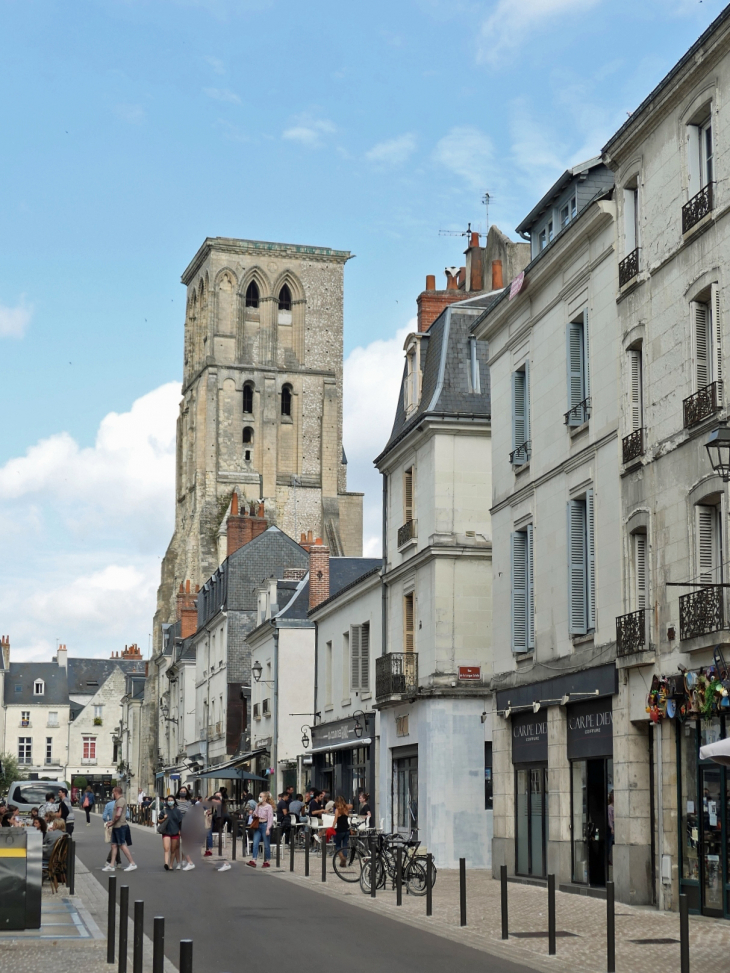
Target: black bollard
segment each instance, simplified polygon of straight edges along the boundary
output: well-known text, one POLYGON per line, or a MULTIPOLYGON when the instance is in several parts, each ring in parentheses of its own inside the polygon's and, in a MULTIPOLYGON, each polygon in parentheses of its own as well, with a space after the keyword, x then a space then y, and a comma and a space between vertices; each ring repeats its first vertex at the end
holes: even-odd
POLYGON ((396 850, 396 906, 402 906, 402 847, 399 843, 396 850))
POLYGON ((127 969, 128 922, 129 886, 120 886, 120 914, 118 968, 119 973, 126 973, 127 969))
POLYGON ((76 844, 73 838, 69 836, 69 842, 67 868, 67 884, 69 891, 69 895, 73 896, 75 893, 75 875, 76 853, 76 844))
POLYGON ((193 967, 193 941, 189 939, 180 941, 180 950, 179 973, 192 973, 193 967))
POLYGON ((613 882, 607 882, 606 886, 607 896, 607 973, 615 973, 615 891, 613 882))
POLYGON ((234 862, 237 857, 237 839, 239 827, 239 822, 238 818, 234 816, 231 834, 232 844, 231 857, 234 862))
POLYGON ((433 913, 432 891, 433 879, 433 857, 431 853, 427 854, 426 869, 426 914, 429 918, 433 913))
POLYGON ((467 926, 466 896, 466 863, 465 858, 460 858, 459 862, 460 874, 460 926, 467 926))
POLYGON ((281 828, 277 828, 276 843, 276 866, 278 870, 281 866, 281 828))
POLYGON ((326 883, 327 875, 327 852, 326 835, 321 848, 321 863, 322 867, 321 874, 321 881, 326 883))
POLYGON ((143 973, 143 948, 144 926, 144 901, 140 900, 135 900, 134 905, 134 921, 133 944, 133 973, 143 973))
POLYGON ((304 873, 305 877, 309 877, 309 857, 310 853, 311 831, 310 825, 305 827, 305 845, 304 850, 305 854, 304 867, 304 873))
POLYGON ((555 878, 554 874, 548 874, 548 921, 549 955, 556 955, 556 927, 555 904, 555 878))
POLYGON ((690 973, 689 929, 689 924, 688 901, 686 894, 680 894, 679 899, 680 923, 680 943, 681 973, 690 973))
POLYGON ((376 849, 377 845, 375 840, 372 836, 369 843, 370 847, 370 894, 371 898, 376 898, 377 876, 377 864, 376 849))
POLYGON ((116 921, 116 876, 110 876, 108 883, 108 911, 107 934, 107 964, 113 964, 115 955, 116 921))
POLYGON ((163 973, 164 967, 164 925, 165 921, 164 917, 158 916, 154 918, 153 945, 153 952, 152 973, 163 973))
POLYGON ((502 926, 501 937, 503 941, 509 939, 508 922, 508 898, 507 875, 507 865, 500 865, 500 872, 501 894, 501 914, 502 926))
POLYGON ((290 860, 290 864, 289 868, 290 872, 294 872, 295 846, 294 840, 294 836, 296 832, 292 831, 290 838, 289 852, 290 860))

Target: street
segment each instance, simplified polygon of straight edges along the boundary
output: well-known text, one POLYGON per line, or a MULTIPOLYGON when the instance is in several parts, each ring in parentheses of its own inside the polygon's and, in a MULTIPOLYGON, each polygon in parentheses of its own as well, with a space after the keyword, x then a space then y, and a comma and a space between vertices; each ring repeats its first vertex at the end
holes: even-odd
MULTIPOLYGON (((328 964, 335 963, 353 973, 370 973, 374 970, 394 969, 416 973, 440 973, 455 966, 466 968, 475 964, 494 973, 522 973, 528 969, 354 906, 280 880, 274 874, 235 863, 230 871, 217 873, 217 858, 197 860, 194 872, 163 871, 162 842, 156 832, 132 828, 132 850, 138 870, 127 874, 117 868, 117 885, 130 885, 130 917, 135 899, 145 900, 145 932, 152 938, 154 915, 165 916, 166 954, 177 967, 180 938, 194 939, 194 973, 231 973, 244 963, 328 964)), ((100 816, 93 815, 90 829, 80 819, 74 833, 79 857, 106 889, 108 874, 100 871, 110 847, 104 843, 100 816)), ((352 889, 341 882, 343 895, 352 889)), ((329 881, 340 881, 332 874, 329 881)))

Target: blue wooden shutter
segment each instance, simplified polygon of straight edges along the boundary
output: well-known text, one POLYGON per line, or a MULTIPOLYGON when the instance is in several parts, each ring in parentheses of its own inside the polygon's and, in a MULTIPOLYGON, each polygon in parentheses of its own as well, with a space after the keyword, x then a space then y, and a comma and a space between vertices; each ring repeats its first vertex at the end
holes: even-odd
MULTIPOLYGON (((517 451, 526 441, 526 405, 525 372, 521 371, 512 372, 512 448, 517 451)), ((525 450, 521 451, 513 456, 513 465, 521 465, 525 463, 527 458, 525 450)))
MULTIPOLYGON (((584 390, 584 398, 588 398, 591 394, 590 381, 590 366, 589 343, 588 310, 584 308, 583 315, 582 333, 583 341, 583 370, 584 376, 583 380, 584 390)), ((589 418, 586 414, 585 418, 589 418)))
POLYGON ((568 425, 573 426, 581 425, 584 420, 582 411, 575 408, 585 399, 584 382, 584 350, 583 325, 579 322, 571 322, 568 324, 567 337, 568 398, 568 410, 577 410, 570 414, 568 420, 568 425))
POLYGON ((512 646, 513 652, 524 652, 527 648, 527 535, 523 530, 511 533, 511 624, 512 646))
POLYGON ((534 568, 533 545, 533 525, 529 524, 526 529, 525 533, 526 543, 526 636, 527 648, 534 649, 535 645, 535 621, 534 598, 534 568))
MULTIPOLYGON (((525 442, 531 442, 530 402, 530 385, 529 360, 525 360, 524 369, 523 373, 524 377, 524 428, 525 442)), ((527 452, 528 460, 531 453, 531 445, 527 452)))
POLYGON ((586 591, 587 595, 587 627, 589 631, 596 628, 595 590, 595 528, 594 505, 594 490, 588 490, 586 494, 586 541, 587 563, 586 591))
POLYGON ((586 591, 586 506, 584 500, 570 500, 568 504, 568 610, 569 635, 585 634, 587 630, 586 591))

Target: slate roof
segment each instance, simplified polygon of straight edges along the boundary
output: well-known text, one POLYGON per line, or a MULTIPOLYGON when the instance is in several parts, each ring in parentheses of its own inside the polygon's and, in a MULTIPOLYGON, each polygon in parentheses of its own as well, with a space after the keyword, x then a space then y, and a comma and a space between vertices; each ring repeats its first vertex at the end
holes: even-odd
POLYGON ((47 706, 68 704, 68 685, 66 669, 56 663, 11 663, 5 679, 4 698, 5 705, 38 704, 47 706), (33 694, 33 684, 36 679, 42 679, 45 684, 43 696, 38 696, 33 694), (21 691, 16 691, 19 685, 21 691))
MULTIPOLYGON (((329 557, 330 593, 328 601, 339 594, 344 590, 382 566, 382 559, 372 558, 340 557, 329 557)), ((307 619, 309 610, 309 584, 307 579, 293 602, 292 598, 301 582, 292 580, 278 581, 277 588, 280 608, 279 619, 307 619)))
POLYGON ((375 461, 376 465, 398 441, 427 415, 468 416, 491 417, 490 377, 488 366, 488 342, 477 341, 477 354, 481 392, 471 392, 469 379, 470 359, 469 334, 475 319, 474 311, 460 311, 458 302, 444 310, 421 339, 422 390, 420 402, 414 413, 406 419, 403 388, 407 375, 407 364, 404 368, 394 424, 386 447, 375 461))
POLYGON ((144 662, 137 660, 78 658, 77 658, 68 658, 68 694, 83 694, 94 695, 116 668, 120 668, 125 673, 144 672, 144 662))
POLYGON ((375 574, 381 571, 383 563, 382 559, 368 558, 352 558, 346 559, 337 559, 338 560, 357 561, 362 562, 362 569, 356 573, 356 576, 351 580, 334 588, 331 582, 330 587, 330 596, 310 611, 312 615, 341 595, 361 582, 375 574))
MULTIPOLYGON (((601 156, 599 155, 566 170, 540 199, 528 214, 515 229, 518 234, 529 232, 533 225, 551 203, 555 199, 578 177, 582 176, 584 181, 593 170, 598 170, 597 174, 604 189, 610 188, 613 184, 613 175, 604 164, 601 156)), ((586 195, 588 199, 594 195, 599 187, 595 186, 586 195)), ((586 202, 586 199, 578 201, 578 209, 582 209, 586 202)))

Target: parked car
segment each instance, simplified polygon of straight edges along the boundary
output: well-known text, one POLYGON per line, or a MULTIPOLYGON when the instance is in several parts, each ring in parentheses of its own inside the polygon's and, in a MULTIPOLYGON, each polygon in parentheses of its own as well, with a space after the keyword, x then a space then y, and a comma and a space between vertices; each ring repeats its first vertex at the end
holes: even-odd
POLYGON ((21 815, 28 815, 33 807, 38 807, 45 802, 45 794, 50 793, 57 795, 60 787, 69 787, 64 781, 26 781, 12 782, 6 799, 8 803, 17 806, 21 815))

